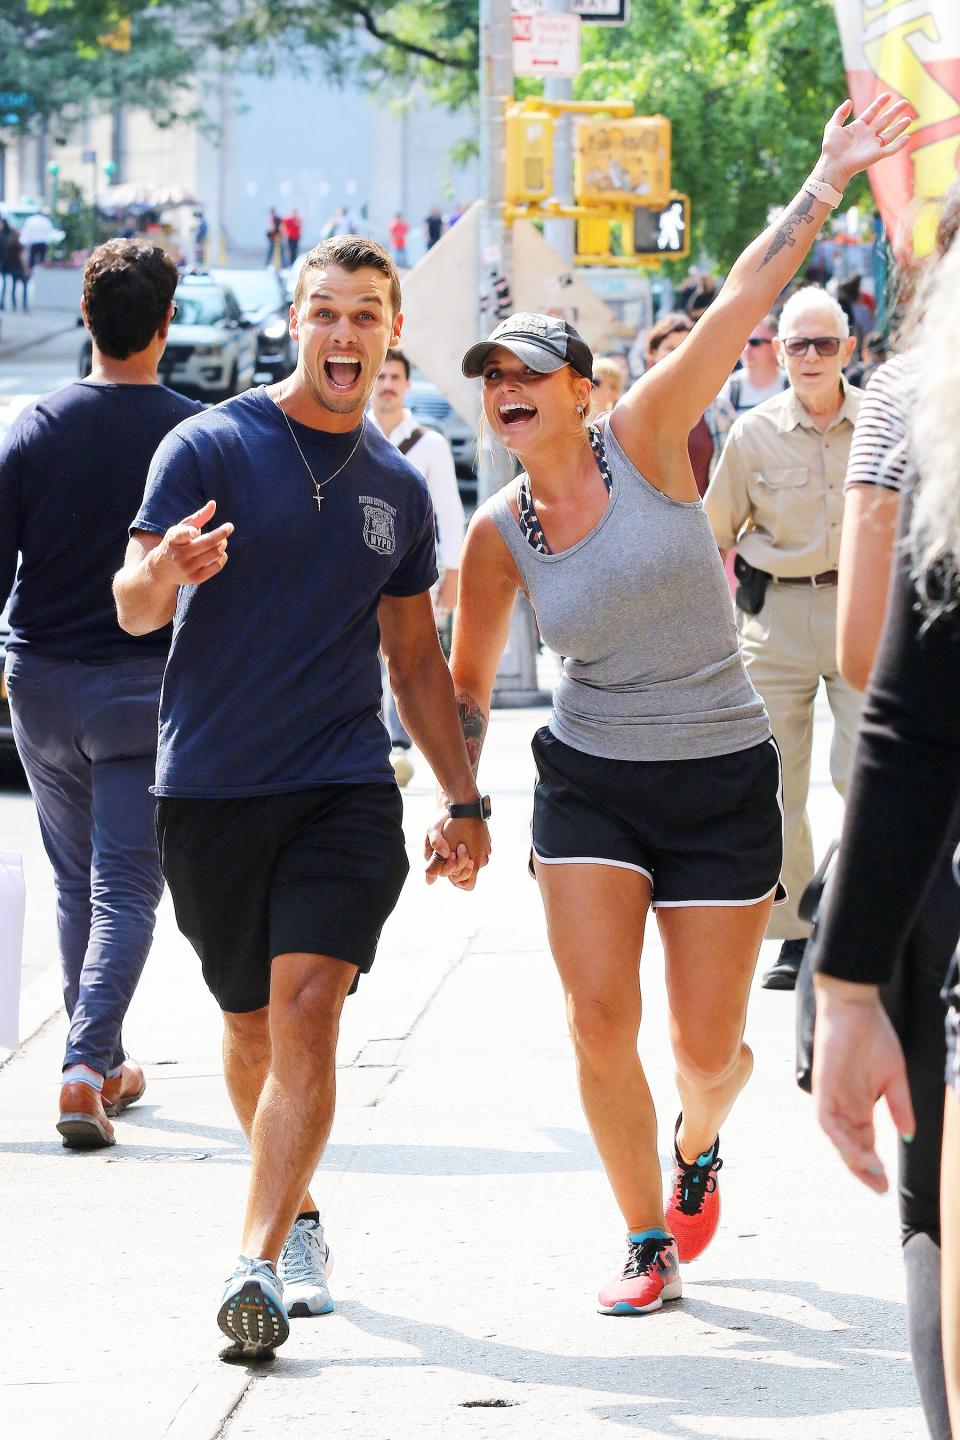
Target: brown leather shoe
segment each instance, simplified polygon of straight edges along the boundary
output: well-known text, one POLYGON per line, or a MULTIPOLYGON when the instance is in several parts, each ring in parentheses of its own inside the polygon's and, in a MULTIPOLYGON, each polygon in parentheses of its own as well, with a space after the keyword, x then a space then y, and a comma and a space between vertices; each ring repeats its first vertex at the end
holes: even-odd
POLYGON ((128 1058, 123 1062, 120 1075, 112 1079, 108 1078, 104 1080, 102 1092, 102 1103, 107 1115, 114 1117, 141 1099, 145 1091, 146 1085, 143 1070, 137 1062, 128 1058))
POLYGON ((64 1145, 71 1148, 90 1149, 110 1146, 116 1143, 114 1131, 105 1111, 100 1095, 91 1085, 78 1081, 63 1084, 60 1094, 60 1117, 56 1127, 63 1138, 64 1145))

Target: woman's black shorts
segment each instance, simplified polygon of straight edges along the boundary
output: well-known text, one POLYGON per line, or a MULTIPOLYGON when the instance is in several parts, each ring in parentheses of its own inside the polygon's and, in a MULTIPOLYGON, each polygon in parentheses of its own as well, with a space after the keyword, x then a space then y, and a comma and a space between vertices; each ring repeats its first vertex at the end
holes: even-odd
POLYGON ((178 925, 199 955, 206 984, 224 1011, 247 1012, 268 1005, 272 958, 285 953, 321 954, 342 960, 367 973, 372 966, 382 927, 395 907, 409 869, 402 828, 402 800, 395 784, 330 784, 306 791, 229 799, 160 798, 157 810, 157 831, 162 868, 172 894, 178 925))
POLYGON ((649 878, 655 907, 747 906, 773 895, 778 903, 787 897, 780 880, 783 849, 782 779, 779 751, 772 739, 743 751, 708 758, 671 761, 619 761, 588 755, 564 744, 544 726, 534 736, 533 751, 539 774, 533 810, 533 856, 542 864, 603 864, 636 871, 649 878))

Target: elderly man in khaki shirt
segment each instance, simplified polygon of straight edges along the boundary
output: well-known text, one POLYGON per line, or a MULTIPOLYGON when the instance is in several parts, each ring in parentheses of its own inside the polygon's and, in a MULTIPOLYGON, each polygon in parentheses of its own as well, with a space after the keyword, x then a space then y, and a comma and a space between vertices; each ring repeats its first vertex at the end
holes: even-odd
POLYGON ((751 614, 738 603, 737 618, 743 656, 753 682, 765 702, 782 757, 784 800, 784 881, 790 900, 774 910, 767 935, 784 941, 777 962, 763 975, 764 988, 793 989, 810 926, 799 918, 797 905, 814 869, 812 839, 806 809, 812 750, 814 702, 822 678, 835 722, 830 762, 833 783, 843 795, 863 698, 838 673, 836 631, 837 577, 845 472, 862 392, 848 385, 841 373, 856 346, 843 311, 824 291, 812 287, 796 292, 783 308, 775 347, 789 379, 789 388, 737 419, 703 503, 722 552, 735 547, 756 573, 742 581, 737 600, 757 610, 751 614))

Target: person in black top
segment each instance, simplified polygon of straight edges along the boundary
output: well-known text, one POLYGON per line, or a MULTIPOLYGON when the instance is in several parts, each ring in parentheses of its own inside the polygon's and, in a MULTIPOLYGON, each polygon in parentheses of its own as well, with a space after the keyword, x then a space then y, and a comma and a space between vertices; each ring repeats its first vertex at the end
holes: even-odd
MULTIPOLYGON (((960 492, 960 433, 954 404, 960 369, 955 340, 960 274, 960 246, 954 245, 935 273, 919 335, 912 443, 920 480, 901 515, 901 534, 910 541, 901 547, 880 652, 871 680, 849 793, 840 857, 818 933, 816 951, 817 1034, 814 1064, 814 1090, 820 1122, 852 1172, 874 1191, 886 1191, 887 1179, 875 1146, 873 1111, 877 1100, 884 1095, 900 1136, 911 1142, 917 1130, 900 1040, 880 1003, 878 986, 889 979, 928 901, 929 890, 960 823, 960 492)), ((947 1016, 947 1093, 943 1144, 941 1197, 943 1346, 948 1400, 955 1433, 960 1423, 960 1090, 957 1079, 958 1013, 955 1003, 947 1016)))
POLYGON ((120 1029, 150 948, 162 883, 154 829, 153 779, 160 689, 171 627, 137 639, 124 634, 117 624, 111 590, 112 575, 122 564, 129 520, 139 504, 152 454, 169 430, 203 407, 158 384, 157 371, 172 316, 177 269, 160 249, 142 242, 113 240, 93 251, 84 271, 82 313, 93 340, 92 375, 49 394, 19 415, 0 449, 0 598, 12 592, 6 675, 15 740, 36 802, 42 837, 56 880, 58 933, 65 1003, 71 1021, 64 1060, 58 1128, 68 1146, 91 1148, 116 1142, 110 1119, 143 1095, 144 1079, 139 1065, 125 1058, 120 1029))

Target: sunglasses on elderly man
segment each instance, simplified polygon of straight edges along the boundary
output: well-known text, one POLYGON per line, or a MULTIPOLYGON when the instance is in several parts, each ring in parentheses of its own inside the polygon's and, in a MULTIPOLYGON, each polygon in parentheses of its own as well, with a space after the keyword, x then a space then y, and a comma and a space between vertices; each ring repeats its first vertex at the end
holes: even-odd
POLYGON ((772 339, 768 338, 750 336, 747 341, 747 345, 752 348, 770 345, 772 344, 772 339))
POLYGON ((805 356, 810 346, 814 347, 817 355, 824 358, 836 356, 839 351, 841 343, 840 337, 832 336, 810 337, 798 336, 783 340, 783 347, 787 355, 794 357, 805 356))

